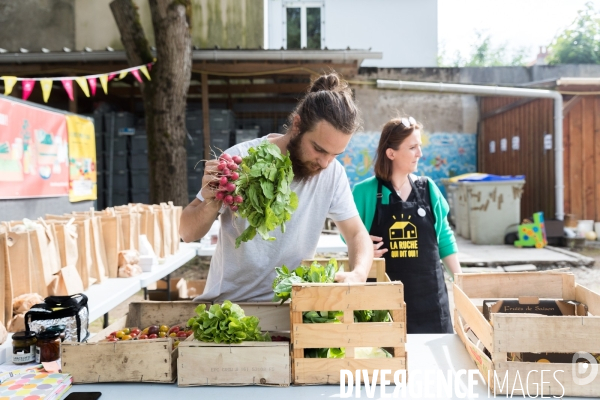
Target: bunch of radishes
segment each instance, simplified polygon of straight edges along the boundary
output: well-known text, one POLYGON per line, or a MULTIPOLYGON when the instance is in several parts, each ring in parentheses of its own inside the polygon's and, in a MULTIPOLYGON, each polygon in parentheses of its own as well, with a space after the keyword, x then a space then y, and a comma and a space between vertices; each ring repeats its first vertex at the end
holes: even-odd
POLYGON ((237 171, 242 161, 242 157, 236 155, 232 157, 228 154, 222 153, 218 159, 219 163, 217 166, 219 172, 218 176, 219 178, 219 185, 215 197, 217 200, 222 201, 234 212, 238 210, 238 206, 243 202, 243 197, 239 195, 235 195, 236 186, 235 181, 240 177, 237 171))

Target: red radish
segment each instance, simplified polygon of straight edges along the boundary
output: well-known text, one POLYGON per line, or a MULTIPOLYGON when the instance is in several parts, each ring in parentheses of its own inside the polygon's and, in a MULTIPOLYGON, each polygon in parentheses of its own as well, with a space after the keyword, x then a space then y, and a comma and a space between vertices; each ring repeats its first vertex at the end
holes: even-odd
POLYGON ((228 168, 224 168, 222 171, 222 175, 227 176, 227 177, 230 176, 231 172, 228 168))
POLYGON ((225 204, 232 204, 233 200, 233 196, 229 195, 225 196, 224 200, 225 204))
POLYGON ((227 185, 228 181, 227 177, 223 176, 222 178, 221 176, 219 183, 220 181, 220 185, 227 185))
POLYGON ((236 185, 232 183, 228 183, 226 186, 226 190, 229 192, 233 192, 235 190, 236 186, 236 185))
POLYGON ((233 163, 229 163, 231 164, 228 164, 228 168, 232 171, 234 171, 238 169, 239 168, 237 164, 233 163))
POLYGON ((222 153, 220 157, 222 159, 223 159, 227 161, 231 161, 232 159, 232 158, 229 154, 225 153, 222 153))
POLYGON ((220 191, 218 191, 217 193, 216 191, 215 198, 220 201, 221 200, 223 200, 224 196, 224 192, 220 191))
POLYGON ((241 157, 238 155, 234 156, 233 155, 232 159, 235 163, 239 165, 240 164, 242 163, 242 157, 241 157))
POLYGON ((233 212, 234 210, 234 212, 238 210, 238 206, 236 205, 234 205, 230 207, 233 212))
POLYGON ((221 162, 217 165, 217 169, 220 171, 221 171, 225 168, 227 164, 225 162, 221 162))
POLYGON ((234 181, 238 179, 239 178, 239 174, 236 172, 232 172, 230 178, 234 181))
POLYGON ((238 204, 242 203, 243 201, 243 200, 242 196, 238 195, 234 197, 234 202, 238 204))

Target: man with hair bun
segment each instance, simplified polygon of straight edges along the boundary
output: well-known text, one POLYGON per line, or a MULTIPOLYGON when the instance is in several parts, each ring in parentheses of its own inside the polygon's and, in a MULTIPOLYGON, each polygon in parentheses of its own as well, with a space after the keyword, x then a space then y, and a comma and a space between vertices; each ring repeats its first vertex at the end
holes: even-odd
POLYGON ((206 163, 201 189, 196 198, 182 212, 180 234, 184 241, 189 242, 202 238, 220 213, 221 225, 217 246, 212 260, 204 293, 197 297, 195 301, 270 301, 273 297, 272 283, 275 277, 274 268, 284 265, 294 269, 303 260, 314 256, 322 228, 327 217, 333 218, 348 246, 351 272, 338 272, 335 280, 339 282, 365 282, 373 260, 373 247, 369 235, 360 218, 352 196, 345 170, 335 157, 344 152, 352 136, 360 124, 357 107, 354 103, 350 87, 335 73, 329 73, 316 79, 289 117, 285 134, 270 134, 264 137, 241 143, 225 151, 229 155, 247 156, 249 148, 255 147, 266 141, 277 145, 283 154, 289 152, 295 178, 290 188, 298 195, 299 205, 286 225, 286 232, 281 234, 280 229, 270 233, 276 241, 264 241, 258 236, 235 249, 235 240, 247 226, 247 220, 235 217, 232 211, 215 198, 215 192, 208 184, 216 180, 217 160, 211 160, 206 163))

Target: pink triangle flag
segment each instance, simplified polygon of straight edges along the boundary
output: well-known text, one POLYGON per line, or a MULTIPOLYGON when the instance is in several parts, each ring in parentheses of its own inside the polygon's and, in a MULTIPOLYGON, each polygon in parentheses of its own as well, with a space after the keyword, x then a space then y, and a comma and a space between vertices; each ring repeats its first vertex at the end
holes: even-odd
POLYGON ((31 93, 33 89, 35 84, 35 80, 31 80, 27 79, 29 80, 23 80, 22 83, 22 98, 23 100, 27 100, 31 93))
POLYGON ((112 74, 108 74, 108 81, 112 80, 117 74, 115 73, 110 73, 112 74))
POLYGON ((139 70, 132 70, 131 72, 134 76, 138 82, 142 83, 142 81, 141 77, 139 73, 139 70))
POLYGON ((91 90, 92 97, 93 96, 95 96, 96 90, 97 85, 96 78, 92 77, 91 78, 87 78, 88 83, 91 90))
POLYGON ((68 95, 70 100, 73 101, 74 101, 73 90, 73 81, 68 79, 63 79, 65 80, 61 80, 62 84, 68 95))

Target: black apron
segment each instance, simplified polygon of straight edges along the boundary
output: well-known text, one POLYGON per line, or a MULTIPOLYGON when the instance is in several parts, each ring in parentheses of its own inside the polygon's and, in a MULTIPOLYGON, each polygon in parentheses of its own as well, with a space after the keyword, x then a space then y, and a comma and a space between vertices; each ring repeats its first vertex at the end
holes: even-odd
POLYGON ((386 271, 391 280, 398 280, 403 283, 407 310, 407 333, 453 333, 450 315, 448 296, 444 278, 443 269, 439 256, 437 237, 434 226, 434 217, 430 204, 428 181, 425 177, 414 182, 409 178, 412 190, 406 201, 402 201, 390 183, 378 179, 377 200, 376 210, 370 231, 371 235, 383 237, 383 247, 389 249, 383 256, 386 262, 386 271), (382 185, 391 190, 389 205, 382 204, 382 185))

